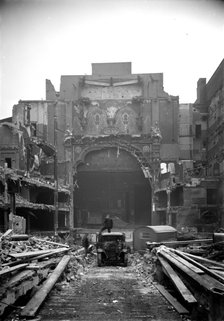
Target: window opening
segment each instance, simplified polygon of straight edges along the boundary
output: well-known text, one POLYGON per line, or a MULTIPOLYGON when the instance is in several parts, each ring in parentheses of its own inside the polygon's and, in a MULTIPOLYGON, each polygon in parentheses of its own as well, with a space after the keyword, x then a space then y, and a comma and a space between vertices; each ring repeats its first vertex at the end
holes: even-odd
POLYGON ((31 125, 31 132, 32 136, 36 137, 37 135, 37 123, 36 122, 32 122, 31 125))
POLYGON ((12 159, 10 158, 5 158, 5 163, 7 163, 7 167, 10 168, 12 168, 12 159))
POLYGON ((201 138, 201 125, 200 124, 196 124, 195 129, 195 136, 197 139, 201 138))

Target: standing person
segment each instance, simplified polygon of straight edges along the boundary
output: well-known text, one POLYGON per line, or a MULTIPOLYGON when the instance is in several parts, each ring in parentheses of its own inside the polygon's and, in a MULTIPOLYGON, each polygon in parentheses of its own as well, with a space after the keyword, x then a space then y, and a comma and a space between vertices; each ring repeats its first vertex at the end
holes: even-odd
POLYGON ((85 233, 85 234, 82 239, 82 246, 84 247, 85 251, 85 258, 87 256, 88 252, 89 244, 88 233, 85 233))
POLYGON ((108 233, 110 233, 112 228, 113 228, 113 220, 111 219, 109 214, 107 214, 103 224, 103 226, 100 231, 100 234, 105 230, 107 229, 108 231, 108 233))

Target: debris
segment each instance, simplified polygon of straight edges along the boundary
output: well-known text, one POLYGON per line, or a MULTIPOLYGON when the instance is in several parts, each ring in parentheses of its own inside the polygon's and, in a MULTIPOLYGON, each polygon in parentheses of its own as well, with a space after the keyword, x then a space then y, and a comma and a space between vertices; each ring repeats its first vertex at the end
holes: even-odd
POLYGON ((75 257, 78 254, 75 252, 71 252, 72 250, 67 244, 63 244, 52 241, 49 237, 39 238, 24 234, 13 234, 13 230, 9 230, 3 234, 0 233, 0 281, 1 285, 0 294, 0 317, 4 312, 6 307, 15 303, 17 299, 36 287, 38 287, 41 282, 47 279, 49 274, 51 273, 51 269, 57 265, 61 256, 68 251, 75 257))
POLYGON ((22 269, 26 267, 28 264, 19 264, 14 267, 10 268, 9 267, 5 268, 4 269, 0 271, 0 277, 4 276, 11 273, 22 269))
POLYGON ((0 241, 11 234, 13 231, 12 229, 9 229, 1 236, 0 241))
POLYGON ((172 281, 178 291, 186 302, 187 302, 190 304, 198 302, 189 290, 185 285, 181 279, 175 271, 168 262, 161 257, 159 257, 159 260, 166 272, 169 277, 172 281))
MULTIPOLYGON (((189 309, 195 313, 199 314, 203 312, 207 314, 209 320, 218 321, 222 320, 224 317, 224 264, 207 259, 198 257, 191 254, 162 245, 152 250, 152 254, 156 254, 155 265, 155 270, 158 280, 168 280, 172 281, 165 284, 169 285, 174 284, 174 289, 178 292, 177 296, 181 294, 182 298, 187 304, 187 309, 189 309), (167 277, 162 278, 161 273, 163 273, 167 277), (222 271, 218 270, 216 269, 222 269, 222 271)), ((164 291, 164 289, 160 286, 154 285, 160 290, 164 291)), ((215 243, 212 247, 217 246, 215 243)))
POLYGON ((177 241, 173 241, 155 242, 146 242, 147 248, 151 250, 152 248, 157 247, 163 245, 167 246, 168 247, 178 247, 190 244, 212 243, 213 241, 213 239, 192 239, 194 240, 177 241))
POLYGON ((46 240, 47 239, 40 239, 36 237, 32 237, 33 240, 35 241, 42 242, 48 244, 59 246, 64 247, 69 247, 69 245, 59 243, 46 240))
POLYGON ((70 255, 65 255, 61 260, 54 271, 53 272, 44 284, 35 294, 22 311, 20 316, 24 316, 29 317, 35 316, 36 312, 54 286, 55 284, 66 267, 70 259, 70 255))

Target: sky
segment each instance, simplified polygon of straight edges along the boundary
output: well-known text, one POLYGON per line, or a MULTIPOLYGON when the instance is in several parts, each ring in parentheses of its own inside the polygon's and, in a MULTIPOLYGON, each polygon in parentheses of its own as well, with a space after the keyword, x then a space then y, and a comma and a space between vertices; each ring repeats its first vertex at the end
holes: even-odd
POLYGON ((50 80, 59 92, 61 75, 78 75, 91 74, 91 63, 104 62, 132 62, 132 73, 136 74, 145 73, 164 73, 164 90, 171 95, 178 96, 180 103, 193 103, 196 99, 196 86, 199 78, 210 78, 224 57, 224 4, 217 0, 90 0, 0 0, 0 119, 12 116, 12 107, 20 100, 38 100, 45 99, 45 78, 50 80))

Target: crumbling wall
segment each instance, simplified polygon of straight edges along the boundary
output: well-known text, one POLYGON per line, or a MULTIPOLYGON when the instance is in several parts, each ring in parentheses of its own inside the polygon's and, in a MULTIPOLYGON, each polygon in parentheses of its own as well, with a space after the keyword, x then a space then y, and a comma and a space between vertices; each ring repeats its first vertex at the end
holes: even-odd
POLYGON ((118 86, 114 87, 112 86, 108 87, 96 86, 86 86, 82 89, 81 96, 83 97, 87 97, 92 100, 107 99, 130 99, 136 96, 141 96, 142 94, 142 88, 139 86, 129 85, 125 85, 127 86, 118 86))
POLYGON ((46 79, 46 100, 56 100, 58 98, 58 94, 55 89, 53 85, 50 80, 46 79))
POLYGON ((10 127, 6 125, 2 124, 0 127, 0 166, 4 167, 4 164, 7 163, 8 167, 15 168, 19 169, 21 164, 21 168, 23 167, 22 164, 24 163, 23 144, 23 139, 21 133, 19 133, 16 127, 10 127))

